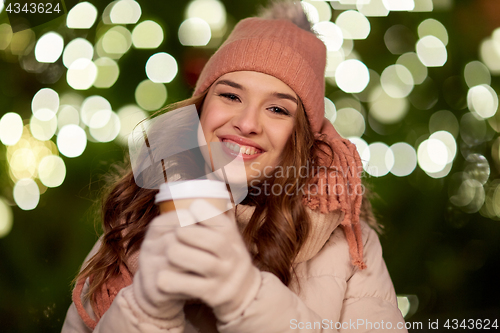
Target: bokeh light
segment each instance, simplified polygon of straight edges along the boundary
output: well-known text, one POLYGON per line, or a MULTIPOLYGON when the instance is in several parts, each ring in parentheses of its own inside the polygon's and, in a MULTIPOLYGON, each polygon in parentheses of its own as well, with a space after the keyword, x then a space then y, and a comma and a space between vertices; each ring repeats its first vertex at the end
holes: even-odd
MULTIPOLYGON (((7 158, 9 169, 9 175, 13 182, 15 182, 20 179, 29 178, 35 178, 37 174, 37 167, 40 161, 46 156, 54 154, 57 154, 57 149, 52 141, 40 141, 30 134, 30 126, 25 124, 21 139, 14 145, 7 147, 7 158)), ((33 116, 32 119, 36 119, 33 116)))
POLYGON ((479 85, 483 84, 490 85, 491 83, 491 75, 489 70, 486 65, 479 61, 472 61, 467 63, 464 69, 464 74, 465 80, 469 88, 479 85))
MULTIPOLYGON (((395 158, 393 152, 385 143, 379 142, 375 142, 370 144, 368 148, 370 152, 369 162, 365 168, 365 171, 372 176, 377 177, 381 177, 387 174, 393 167, 395 162, 395 158)), ((362 159, 366 159, 365 156, 361 156, 362 159)))
POLYGON ((400 177, 406 176, 412 173, 416 167, 417 163, 417 155, 415 150, 412 146, 407 143, 403 142, 399 142, 393 145, 389 148, 392 150, 394 157, 394 163, 390 171, 393 175, 400 177))
POLYGON ((137 124, 148 117, 148 114, 140 108, 135 105, 126 105, 117 111, 121 126, 117 137, 117 141, 121 144, 125 146, 128 144, 128 137, 129 135, 137 124))
MULTIPOLYGON (((130 31, 126 28, 122 26, 115 26, 107 31, 100 40, 102 44, 103 51, 111 55, 115 54, 118 58, 129 50, 132 44, 132 37, 130 31)), ((120 0, 123 1, 129 1, 127 0, 120 0)), ((104 54, 99 56, 105 56, 104 54)))
POLYGON ((120 71, 117 63, 113 59, 106 57, 102 57, 94 61, 98 71, 97 76, 93 84, 96 88, 110 88, 117 80, 119 76, 120 71))
POLYGON ((357 110, 353 108, 346 107, 338 110, 336 118, 334 124, 335 128, 341 136, 345 138, 350 137, 361 137, 365 130, 365 120, 362 114, 357 110))
MULTIPOLYGON (((342 48, 337 51, 327 51, 327 62, 325 72, 325 76, 328 80, 332 78, 334 78, 336 69, 337 69, 338 65, 344 61, 345 57, 343 49, 342 48)), ((336 85, 336 84, 333 79, 333 82, 329 81, 326 82, 328 82, 336 85)))
POLYGON ((468 213, 474 213, 479 211, 485 201, 485 192, 484 188, 480 182, 474 179, 470 179, 467 173, 459 172, 452 175, 451 180, 451 185, 449 188, 450 202, 464 211, 468 213))
POLYGON ((67 16, 66 25, 67 23, 68 28, 73 29, 87 29, 91 28, 94 24, 96 20, 97 16, 97 10, 95 6, 88 2, 80 2, 73 7, 69 12, 67 16))
POLYGON ((15 179, 30 178, 35 177, 37 162, 36 157, 28 142, 28 146, 25 148, 21 148, 15 149, 9 157, 9 162, 10 170, 15 178, 15 179))
POLYGON ((79 58, 72 63, 67 72, 67 82, 73 89, 78 90, 86 90, 90 88, 94 83, 97 77, 97 67, 91 60, 84 58, 79 58))
POLYGON ((69 124, 61 128, 58 134, 57 139, 57 146, 60 153, 67 157, 73 158, 81 155, 84 151, 86 147, 87 143, 87 137, 85 132, 82 128, 78 126, 73 124, 69 124))
POLYGON ((52 89, 48 88, 42 88, 35 94, 32 100, 31 107, 33 115, 40 120, 45 121, 52 119, 57 112, 60 102, 58 93, 52 89))
POLYGON ((64 41, 61 35, 57 33, 53 32, 48 32, 39 38, 35 47, 35 57, 38 62, 45 63, 53 63, 57 61, 61 55, 64 47, 64 41))
POLYGON ((212 31, 218 35, 224 30, 226 23, 226 11, 224 5, 221 1, 215 0, 196 0, 189 3, 186 9, 186 19, 197 18, 201 19, 207 23, 212 31))
POLYGON ((93 58, 94 50, 93 45, 87 40, 83 38, 76 38, 71 41, 66 47, 63 54, 63 63, 66 68, 70 68, 73 62, 81 58, 84 58, 90 60, 93 58))
POLYGON ((383 90, 380 85, 380 75, 375 71, 371 69, 369 69, 369 78, 370 76, 369 82, 365 89, 361 92, 356 94, 355 95, 358 100, 362 102, 370 102, 376 100, 379 96, 379 94, 383 92, 383 90), (376 94, 372 94, 376 90, 377 90, 376 94))
POLYGON ((39 202, 40 196, 40 191, 38 186, 33 179, 21 179, 14 185, 13 192, 13 196, 16 203, 22 210, 31 210, 35 209, 39 202))
POLYGON ((34 138, 35 138, 41 141, 50 140, 55 134, 57 130, 57 118, 54 114, 54 116, 48 120, 41 120, 34 116, 31 117, 30 122, 30 130, 34 138))
POLYGON ((108 121, 109 113, 112 109, 111 105, 108 100, 101 96, 95 95, 86 98, 83 102, 81 108, 81 118, 83 123, 89 127, 93 127, 91 123, 98 124, 102 124, 102 125, 97 125, 98 127, 101 126, 108 121), (107 119, 102 120, 103 116, 107 119), (110 111, 108 112, 100 112, 102 111, 110 111))
POLYGON ((57 124, 58 130, 59 130, 66 125, 72 124, 79 125, 80 121, 80 115, 77 109, 74 107, 70 105, 61 105, 57 115, 57 124))
POLYGON ((336 82, 338 87, 342 90, 347 93, 358 93, 364 90, 368 84, 370 79, 368 69, 366 65, 362 62, 356 59, 348 59, 339 64, 336 70, 335 77, 336 82))
POLYGON ((384 35, 384 42, 388 50, 393 54, 403 54, 409 52, 413 52, 415 49, 415 39, 414 34, 409 28, 404 25, 400 24, 396 24, 387 29, 384 35))
POLYGON ((159 24, 151 20, 147 20, 142 22, 135 27, 132 32, 132 42, 135 48, 142 49, 153 49, 158 47, 163 42, 164 38, 164 33, 162 28, 159 24))
POLYGON ((485 193, 485 201, 479 212, 484 216, 491 219, 498 219, 500 216, 500 199, 498 190, 500 183, 500 179, 496 179, 484 185, 485 193))
POLYGON ((438 67, 442 66, 446 63, 447 59, 447 53, 446 48, 444 44, 441 40, 434 36, 426 36, 418 40, 416 47, 417 53, 420 60, 425 66, 430 67, 438 67))
POLYGON ((63 105, 70 105, 74 107, 75 108, 79 108, 83 102, 84 98, 82 95, 74 91, 70 90, 61 94, 60 100, 60 104, 63 105))
POLYGON ((335 122, 337 114, 336 108, 335 104, 328 98, 326 97, 324 98, 325 104, 325 116, 332 124, 335 122))
POLYGON ((172 81, 177 74, 178 70, 177 60, 169 54, 164 52, 153 54, 149 59, 146 64, 146 72, 147 76, 152 82, 159 83, 168 83, 172 81))
POLYGON ((204 46, 208 44, 211 38, 211 32, 210 25, 206 21, 202 19, 197 17, 192 17, 194 18, 189 18, 182 22, 179 28, 178 33, 178 37, 181 44, 187 46, 204 46))
POLYGON ((388 15, 389 11, 384 5, 383 0, 372 0, 368 1, 356 1, 356 7, 359 12, 368 17, 384 17, 388 15))
MULTIPOLYGON (((0 238, 2 238, 9 234, 12 228, 13 222, 13 215, 11 207, 9 206, 4 198, 0 197, 0 238)), ((2 6, 1 3, 0 6, 2 6)))
POLYGON ((120 0, 113 4, 111 9, 109 18, 110 18, 111 23, 116 24, 133 24, 137 23, 140 18, 142 11, 140 5, 136 1, 130 0, 120 0))
POLYGON ((480 117, 485 119, 494 116, 497 111, 499 105, 498 96, 491 86, 484 84, 476 86, 469 89, 469 91, 467 95, 468 107, 470 111, 476 114, 480 117))
POLYGON ((449 173, 451 170, 453 163, 450 162, 445 165, 443 169, 437 172, 426 172, 426 173, 429 177, 437 179, 446 177, 449 173))
POLYGON ((349 137, 348 139, 355 145, 359 155, 360 155, 361 160, 364 170, 366 170, 366 168, 369 162, 370 158, 370 151, 369 146, 367 142, 361 138, 357 137, 349 137))
POLYGON ((328 51, 338 51, 341 47, 344 41, 344 37, 341 28, 334 23, 329 21, 323 21, 317 23, 313 25, 312 29, 317 32, 319 38, 324 42, 326 46, 328 51))
POLYGON ((408 52, 400 56, 396 62, 396 64, 404 66, 405 68, 409 70, 412 76, 414 84, 419 84, 423 83, 426 78, 428 74, 428 70, 426 66, 422 64, 416 53, 412 52, 408 52))
POLYGON ((499 44, 490 38, 486 38, 481 44, 480 49, 480 58, 483 63, 487 66, 493 75, 497 75, 500 74, 500 49, 497 45, 499 44))
POLYGON ((0 140, 3 144, 7 146, 14 145, 19 141, 23 133, 23 121, 20 115, 14 112, 9 112, 5 114, 0 118, 0 140))
POLYGON ((383 3, 386 8, 390 11, 410 11, 414 9, 415 5, 414 0, 383 0, 383 3))
POLYGON ((434 8, 433 1, 434 0, 415 0, 415 6, 412 12, 432 12, 434 8))
POLYGON ((31 51, 31 49, 34 45, 33 42, 35 39, 35 34, 32 29, 27 29, 14 33, 13 33, 10 44, 10 50, 13 55, 24 55, 31 51))
POLYGON ((450 133, 446 131, 440 131, 432 133, 429 138, 430 139, 435 139, 440 141, 444 143, 447 149, 447 157, 446 164, 447 164, 453 161, 456 155, 457 149, 457 145, 455 139, 455 137, 450 133))
POLYGON ((420 143, 417 150, 418 164, 423 171, 430 173, 436 173, 442 171, 445 167, 448 162, 448 149, 446 145, 441 141, 437 139, 432 139, 430 138, 420 143))
POLYGON ((382 72, 380 80, 381 81, 381 85, 387 95, 394 98, 402 98, 408 96, 413 89, 414 85, 413 77, 411 73, 407 68, 402 65, 390 65, 382 72))
POLYGON ((49 187, 56 187, 60 186, 63 182, 65 178, 66 174, 66 167, 63 160, 58 156, 53 155, 49 155, 44 157, 40 162, 38 168, 38 177, 44 186, 49 187))
POLYGON ((90 133, 93 138, 100 142, 109 142, 115 139, 118 135, 120 131, 120 121, 118 116, 115 112, 106 110, 101 110, 95 114, 92 118, 90 129, 90 133))
POLYGON ((343 12, 339 14, 335 22, 338 27, 342 30, 343 36, 346 39, 358 40, 359 39, 366 39, 369 34, 371 29, 370 24, 367 18, 361 13, 357 11, 352 10, 348 10, 343 12))
POLYGON ((369 96, 370 116, 372 117, 380 123, 385 124, 392 124, 396 123, 400 121, 405 117, 408 112, 410 104, 406 98, 397 98, 389 96, 383 88, 379 85, 372 90, 369 96))
POLYGON ((2 23, 4 24, 0 24, 0 50, 5 50, 9 45, 11 41, 13 34, 12 30, 10 25, 6 23, 2 23))
POLYGON ((470 154, 466 157, 466 165, 464 171, 468 176, 468 178, 473 179, 477 181, 483 185, 488 181, 490 174, 491 170, 487 159, 481 154, 474 153, 470 154))
POLYGON ((492 199, 492 203, 495 214, 498 217, 500 217, 500 184, 495 187, 494 194, 492 199))
POLYGON ((152 111, 157 110, 162 107, 165 103, 167 99, 167 89, 164 84, 160 83, 155 83, 148 79, 147 79, 138 84, 136 89, 135 94, 136 103, 145 110, 152 111))
POLYGON ((441 40, 444 45, 447 46, 449 40, 448 33, 444 25, 440 22, 434 19, 427 19, 422 21, 418 27, 418 33, 419 39, 429 35, 434 36, 441 40))

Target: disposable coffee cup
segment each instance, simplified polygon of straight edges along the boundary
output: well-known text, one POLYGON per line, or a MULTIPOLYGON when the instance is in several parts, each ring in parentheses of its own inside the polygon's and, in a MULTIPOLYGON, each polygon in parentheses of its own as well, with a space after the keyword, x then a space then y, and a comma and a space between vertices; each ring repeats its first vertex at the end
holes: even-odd
MULTIPOLYGON (((155 202, 159 207, 162 214, 176 210, 183 209, 189 209, 190 205, 197 199, 203 199, 215 207, 222 212, 225 212, 233 207, 230 200, 230 195, 224 182, 216 180, 204 179, 198 179, 194 180, 190 180, 165 183, 160 185, 159 192, 155 198, 155 202)), ((179 220, 181 226, 185 226, 211 218, 215 216, 210 215, 210 212, 201 212, 203 217, 195 222, 179 220)))

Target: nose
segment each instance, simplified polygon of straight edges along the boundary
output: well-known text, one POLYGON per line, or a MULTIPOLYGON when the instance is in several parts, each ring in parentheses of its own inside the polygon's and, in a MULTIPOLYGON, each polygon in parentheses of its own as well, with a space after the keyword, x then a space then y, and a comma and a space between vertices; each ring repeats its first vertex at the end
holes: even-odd
POLYGON ((243 135, 260 134, 262 131, 262 126, 260 116, 260 110, 258 106, 254 105, 248 105, 244 108, 243 108, 239 114, 233 118, 233 126, 243 135))

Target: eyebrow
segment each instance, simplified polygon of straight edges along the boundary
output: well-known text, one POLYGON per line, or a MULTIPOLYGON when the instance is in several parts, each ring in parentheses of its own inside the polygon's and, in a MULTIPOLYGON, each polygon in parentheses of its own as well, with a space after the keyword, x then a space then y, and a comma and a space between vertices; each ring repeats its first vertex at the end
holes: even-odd
MULTIPOLYGON (((233 81, 227 80, 220 80, 215 83, 215 86, 221 84, 227 85, 237 89, 244 90, 242 91, 246 90, 243 86, 233 81)), ((285 93, 274 92, 269 95, 282 99, 287 99, 292 101, 296 104, 298 105, 298 103, 297 99, 293 96, 289 94, 285 93)))

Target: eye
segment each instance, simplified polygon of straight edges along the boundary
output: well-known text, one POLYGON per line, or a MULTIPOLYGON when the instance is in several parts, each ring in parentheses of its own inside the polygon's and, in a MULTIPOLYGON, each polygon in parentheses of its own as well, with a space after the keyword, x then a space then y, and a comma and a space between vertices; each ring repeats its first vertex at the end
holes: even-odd
POLYGON ((231 101, 235 101, 239 100, 239 97, 236 95, 229 93, 220 93, 219 96, 221 96, 231 101))
POLYGON ((271 111, 274 113, 284 115, 288 115, 289 117, 290 113, 287 110, 276 106, 272 106, 274 107, 270 107, 271 111))

